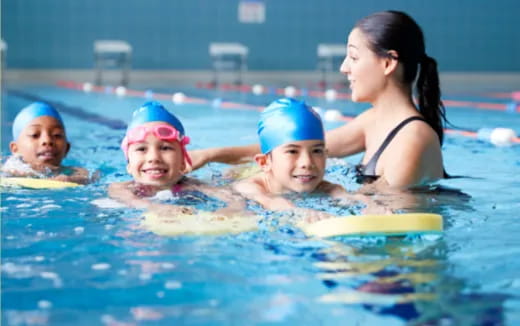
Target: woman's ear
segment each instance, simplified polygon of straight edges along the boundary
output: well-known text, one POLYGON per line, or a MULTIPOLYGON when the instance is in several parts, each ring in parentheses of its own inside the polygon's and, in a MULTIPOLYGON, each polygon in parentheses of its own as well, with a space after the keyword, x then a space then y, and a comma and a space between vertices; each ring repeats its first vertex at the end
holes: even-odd
POLYGON ((70 150, 71 146, 72 145, 68 142, 67 141, 67 146, 66 150, 65 155, 66 156, 70 150))
POLYGON ((389 75, 395 71, 397 69, 399 61, 398 60, 398 53, 394 50, 390 50, 388 51, 387 52, 388 56, 384 58, 384 73, 385 75, 389 75))
POLYGON ((11 141, 13 142, 10 142, 9 147, 12 154, 14 154, 18 152, 18 146, 16 142, 15 141, 11 141))

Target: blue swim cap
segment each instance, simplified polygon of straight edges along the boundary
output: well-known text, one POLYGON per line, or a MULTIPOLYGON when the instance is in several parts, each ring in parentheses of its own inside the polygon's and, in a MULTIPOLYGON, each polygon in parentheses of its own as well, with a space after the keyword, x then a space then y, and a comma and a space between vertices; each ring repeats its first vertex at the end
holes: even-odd
POLYGON ((171 125, 180 132, 183 137, 185 135, 185 131, 183 126, 179 119, 172 114, 160 103, 156 101, 149 101, 144 104, 138 109, 133 112, 133 116, 131 121, 128 127, 127 132, 132 129, 142 124, 150 122, 161 121, 165 122, 171 125))
POLYGON ((318 114, 309 106, 302 101, 298 101, 290 98, 283 98, 275 101, 265 108, 261 115, 258 125, 257 133, 259 137, 262 154, 269 153, 275 148, 286 143, 295 141, 314 140, 324 140, 324 131, 322 122, 318 114))
POLYGON ((45 103, 41 102, 35 102, 22 109, 17 115, 14 120, 12 128, 12 135, 14 140, 17 140, 20 134, 25 127, 33 120, 39 117, 44 116, 49 116, 55 118, 61 125, 64 129, 64 125, 61 117, 57 110, 45 103))

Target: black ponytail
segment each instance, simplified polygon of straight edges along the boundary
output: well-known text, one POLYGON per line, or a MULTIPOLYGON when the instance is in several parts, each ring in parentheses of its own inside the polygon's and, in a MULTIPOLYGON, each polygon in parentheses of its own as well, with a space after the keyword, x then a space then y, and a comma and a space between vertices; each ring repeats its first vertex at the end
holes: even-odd
POLYGON ((371 48, 377 55, 388 58, 390 49, 397 52, 397 59, 402 64, 403 70, 402 84, 411 86, 419 73, 417 80, 417 91, 419 111, 437 134, 442 145, 443 139, 443 126, 446 121, 445 110, 441 100, 441 95, 436 61, 426 55, 423 32, 416 22, 408 14, 398 11, 385 11, 370 15, 360 20, 356 25, 367 38, 371 48))
POLYGON ((428 123, 434 130, 437 134, 442 146, 444 132, 443 130, 446 119, 444 106, 441 100, 441 93, 436 61, 432 58, 426 55, 425 54, 420 62, 420 70, 416 85, 418 101, 419 111, 428 123))

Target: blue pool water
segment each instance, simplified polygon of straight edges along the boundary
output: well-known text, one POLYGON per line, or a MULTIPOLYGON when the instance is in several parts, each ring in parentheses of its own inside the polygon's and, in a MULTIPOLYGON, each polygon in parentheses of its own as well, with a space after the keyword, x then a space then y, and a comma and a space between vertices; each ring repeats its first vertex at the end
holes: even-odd
MULTIPOLYGON (((37 97, 60 104, 72 147, 64 165, 82 165, 91 171, 100 170, 101 178, 94 184, 66 190, 3 189, 1 199, 2 229, 2 323, 8 325, 319 325, 400 325, 410 323, 423 325, 515 325, 520 323, 520 243, 519 232, 520 146, 498 147, 475 139, 447 135, 444 148, 446 169, 452 174, 476 177, 440 181, 440 185, 460 190, 471 197, 448 193, 415 195, 417 200, 408 210, 442 213, 447 229, 442 237, 410 238, 350 238, 323 240, 307 238, 295 227, 281 223, 265 212, 258 231, 220 236, 160 237, 140 227, 141 210, 99 208, 91 202, 107 197, 107 184, 128 179, 125 159, 118 146, 132 111, 143 103, 145 99, 81 92, 48 85, 11 85, 2 100, 2 156, 7 156, 11 122, 17 111, 37 97)), ((176 105, 163 101, 183 122, 192 141, 191 149, 256 142, 255 128, 259 112, 252 110, 227 110, 207 105, 176 105)), ((520 135, 520 114, 462 108, 448 108, 448 117, 454 125, 475 131, 484 126, 513 128, 520 135)), ((271 95, 256 96, 233 92, 221 93, 193 88, 175 89, 164 87, 155 90, 162 92, 180 91, 210 100, 217 97, 234 102, 263 105, 275 98, 271 95)), ((354 190, 357 186, 343 172, 360 159, 360 155, 329 162, 327 178, 354 190)), ((227 169, 224 165, 213 164, 196 172, 195 176, 209 183, 218 183, 227 169)), ((323 100, 307 98, 312 105, 337 108, 350 115, 356 114, 364 108, 345 101, 329 104, 323 100)), ((311 203, 342 214, 359 213, 358 207, 340 208, 320 199, 309 199, 311 203)), ((337 124, 327 123, 329 129, 337 124)))

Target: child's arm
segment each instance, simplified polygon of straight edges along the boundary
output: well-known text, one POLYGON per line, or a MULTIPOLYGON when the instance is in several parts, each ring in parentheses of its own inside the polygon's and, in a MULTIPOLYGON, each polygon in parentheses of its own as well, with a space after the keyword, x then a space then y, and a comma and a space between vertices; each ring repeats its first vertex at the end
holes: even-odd
POLYGON ((60 174, 56 176, 50 178, 50 179, 59 181, 74 182, 72 183, 85 184, 91 182, 91 178, 90 178, 88 170, 87 170, 83 168, 76 167, 72 167, 74 168, 69 168, 73 171, 71 175, 60 174))
POLYGON ((264 208, 269 210, 290 211, 298 216, 299 219, 302 219, 309 223, 324 219, 333 217, 331 214, 313 209, 297 207, 290 201, 283 197, 270 194, 267 189, 261 173, 236 183, 233 188, 247 198, 255 201, 261 204, 264 208))
POLYGON ((202 167, 209 162, 216 162, 230 164, 239 164, 248 162, 253 160, 254 155, 260 153, 260 147, 256 144, 251 145, 232 147, 224 147, 212 148, 189 151, 189 154, 192 160, 191 170, 195 170, 202 167))
POLYGON ((195 211, 189 207, 155 203, 150 200, 142 198, 136 195, 132 189, 133 181, 114 183, 109 185, 108 192, 110 197, 130 207, 141 209, 146 209, 154 211, 160 214, 170 215, 175 214, 191 214, 195 211))
POLYGON ((16 156, 11 156, 4 164, 0 164, 0 171, 6 174, 11 177, 39 177, 43 174, 41 172, 36 170, 16 156))
POLYGON ((113 183, 109 185, 108 192, 109 196, 114 199, 128 206, 136 208, 144 209, 148 208, 152 205, 151 201, 144 199, 138 196, 132 191, 131 187, 133 182, 129 181, 127 182, 123 182, 113 183))
MULTIPOLYGON (((70 182, 81 184, 88 184, 91 180, 87 169, 76 167, 65 167, 59 166, 55 167, 51 167, 44 165, 35 164, 29 165, 25 163, 21 161, 14 163, 24 167, 24 169, 9 168, 11 167, 4 165, 0 166, 1 171, 6 173, 14 177, 25 177, 29 178, 32 177, 45 178, 51 180, 70 182), (72 173, 62 173, 64 169, 68 169, 72 173), (49 173, 54 175, 48 175, 49 173)), ((12 167, 13 164, 9 165, 12 167)))
POLYGON ((1 171, 7 174, 8 176, 13 177, 25 177, 29 178, 34 177, 41 177, 42 174, 37 172, 38 171, 18 171, 20 170, 2 168, 1 171))
POLYGON ((290 201, 282 197, 269 194, 265 186, 265 184, 260 174, 238 182, 233 185, 233 189, 248 199, 256 201, 260 204, 265 208, 269 210, 287 210, 294 209, 295 205, 290 201))
POLYGON ((202 188, 207 194, 220 200, 221 201, 226 203, 226 207, 217 210, 215 213, 223 214, 228 215, 233 215, 237 214, 242 215, 251 215, 253 214, 247 211, 246 206, 245 198, 234 192, 228 188, 218 188, 206 185, 202 188))
POLYGON ((316 192, 321 192, 326 194, 334 198, 343 199, 345 199, 350 198, 348 192, 340 185, 336 184, 326 181, 322 181, 317 187, 315 191, 316 192))
POLYGON ((363 194, 359 193, 350 193, 345 190, 341 185, 335 184, 325 181, 324 181, 319 185, 318 189, 323 192, 329 194, 331 197, 339 199, 346 205, 352 204, 352 202, 360 202, 367 206, 362 210, 362 214, 393 214, 392 210, 386 206, 376 202, 373 198, 363 194))
POLYGON ((217 210, 215 213, 227 215, 233 215, 237 214, 246 215, 252 215, 246 211, 246 206, 245 199, 241 196, 235 193, 228 187, 216 187, 197 181, 193 179, 187 179, 189 180, 185 186, 184 185, 184 190, 198 191, 203 193, 210 197, 215 198, 225 203, 226 203, 226 207, 217 210))

